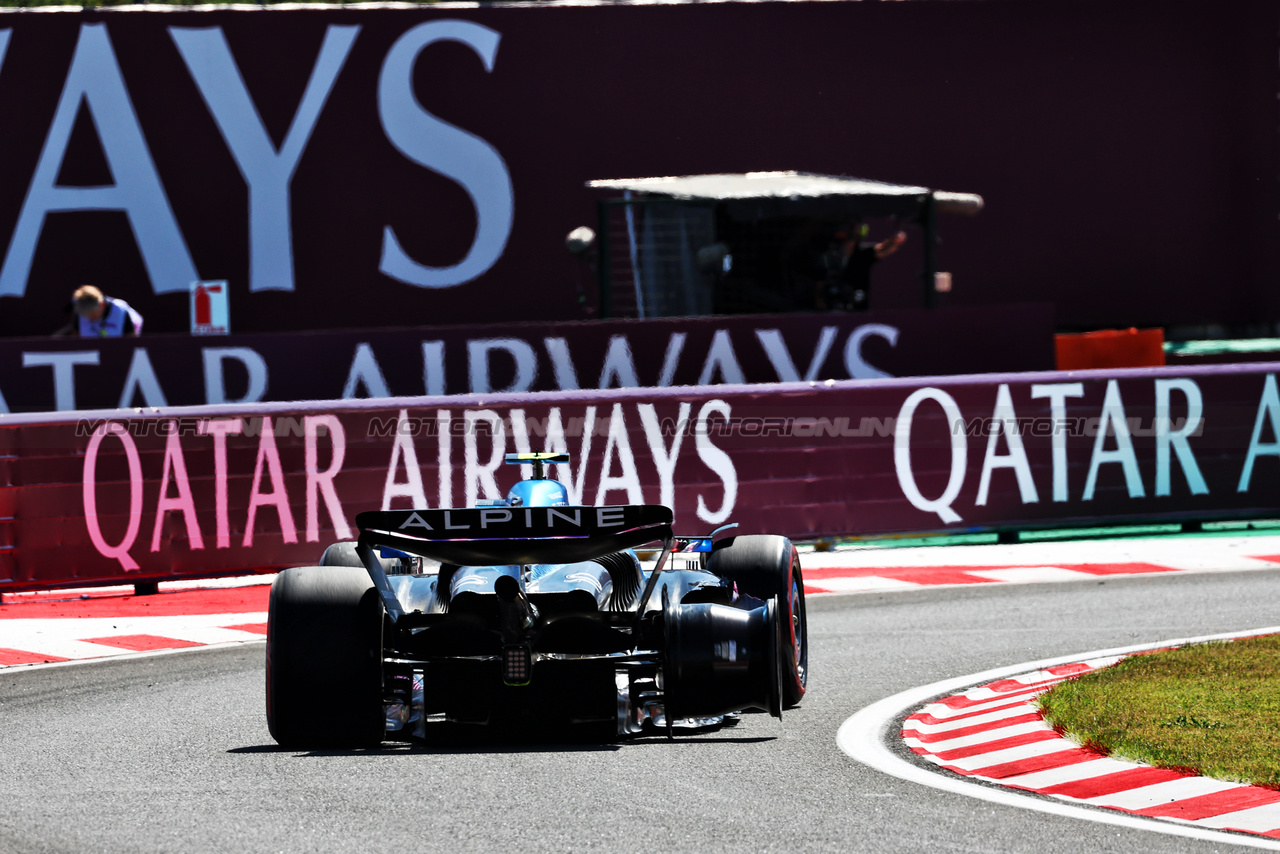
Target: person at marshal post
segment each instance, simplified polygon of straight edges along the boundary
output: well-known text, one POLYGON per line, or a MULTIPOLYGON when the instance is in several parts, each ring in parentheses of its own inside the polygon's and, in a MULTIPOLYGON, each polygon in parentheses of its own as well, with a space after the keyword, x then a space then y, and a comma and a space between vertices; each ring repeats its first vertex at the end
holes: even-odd
POLYGON ((97 286, 85 285, 74 290, 71 306, 76 316, 71 323, 59 330, 54 335, 76 337, 114 337, 137 336, 142 332, 143 317, 124 300, 106 296, 97 286))

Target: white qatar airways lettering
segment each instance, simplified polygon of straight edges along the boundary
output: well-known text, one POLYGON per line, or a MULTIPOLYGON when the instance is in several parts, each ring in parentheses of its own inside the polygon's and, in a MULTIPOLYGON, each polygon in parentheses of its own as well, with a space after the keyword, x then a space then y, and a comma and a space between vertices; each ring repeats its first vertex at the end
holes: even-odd
MULTIPOLYGON (((1237 492, 1249 492, 1256 461, 1261 456, 1280 456, 1280 395, 1275 374, 1268 374, 1264 382, 1264 387, 1257 412, 1249 446, 1245 461, 1237 488, 1237 492), (1265 424, 1269 424, 1271 434, 1277 441, 1269 442, 1262 441, 1263 429, 1265 424)), ((1274 480, 1270 488, 1274 490, 1274 480)))
POLYGON ((1016 419, 1008 384, 999 384, 997 398, 981 474, 976 505, 987 504, 992 473, 996 468, 1012 468, 1015 472, 1022 504, 1038 503, 1039 499, 1016 419), (998 440, 1004 435, 1009 453, 1002 455, 997 453, 998 440))
POLYGON ((626 495, 626 504, 641 504, 644 500, 630 440, 622 403, 615 403, 612 409, 604 453, 600 479, 593 504, 600 505, 605 503, 607 494, 613 490, 623 490, 626 495), (612 474, 615 457, 621 472, 617 475, 612 474))
POLYGON ((537 356, 532 346, 522 339, 512 338, 474 339, 467 342, 470 391, 480 393, 503 393, 528 391, 537 379, 537 356), (502 352, 515 366, 514 376, 509 384, 501 388, 494 388, 491 383, 491 357, 496 352, 502 352))
POLYGON ((1054 503, 1068 501, 1066 431, 1067 398, 1078 398, 1084 395, 1083 382, 1066 383, 1036 384, 1031 385, 1031 399, 1049 398, 1052 430, 1052 490, 1054 503))
POLYGON ((260 401, 265 395, 268 383, 268 369, 265 359, 256 351, 249 347, 202 348, 202 354, 207 404, 250 403, 260 401), (230 397, 227 392, 224 370, 227 361, 238 362, 248 374, 248 383, 245 393, 239 397, 230 397))
POLYGON ((249 192, 250 269, 249 290, 294 290, 290 192, 291 181, 327 98, 359 32, 360 27, 329 25, 305 91, 281 146, 276 149, 250 96, 221 28, 169 28, 169 33, 183 59, 244 178, 249 192))
MULTIPOLYGON (((268 368, 265 360, 255 349, 244 347, 201 347, 206 403, 213 404, 257 402, 265 396, 268 384, 268 368), (225 365, 229 361, 238 363, 248 377, 244 393, 238 397, 228 394, 225 377, 225 365)), ((27 368, 50 367, 52 371, 54 409, 62 411, 77 410, 77 366, 99 366, 100 350, 26 351, 22 353, 22 367, 27 368)), ((168 406, 168 402, 146 347, 137 347, 132 354, 119 398, 119 409, 134 406, 140 395, 142 405, 152 407, 168 406)), ((100 375, 90 374, 89 379, 96 384, 103 380, 100 375)))
POLYGON ((158 379, 146 348, 139 346, 134 350, 118 406, 121 409, 133 406, 135 397, 140 393, 142 397, 142 405, 148 407, 166 407, 168 403, 158 379))
POLYGON ((74 370, 76 365, 99 365, 100 353, 96 350, 89 351, 41 352, 22 352, 23 368, 48 366, 53 368, 55 399, 55 408, 59 411, 75 410, 75 395, 74 370))
MULTIPOLYGON (((578 371, 566 338, 542 338, 543 352, 521 337, 471 339, 455 345, 465 350, 469 391, 476 393, 521 392, 548 385, 564 390, 579 389, 578 371), (493 383, 494 364, 512 367, 511 379, 500 384, 493 383), (541 369, 549 361, 553 383, 540 382, 547 373, 541 369)), ((446 341, 422 341, 422 387, 392 387, 378 359, 375 341, 356 343, 343 381, 331 385, 329 395, 339 399, 376 398, 410 394, 444 395, 448 391, 445 378, 446 341)), ((207 404, 250 403, 265 399, 270 384, 269 367, 264 357, 255 348, 242 347, 202 347, 200 353, 207 404), (247 375, 243 391, 228 388, 227 376, 247 375)), ((113 381, 99 372, 77 371, 78 366, 99 366, 98 350, 24 353, 23 367, 52 367, 53 406, 60 411, 76 409, 78 380, 98 384, 113 381)), ((819 379, 833 345, 836 327, 823 327, 802 377, 778 330, 753 330, 780 381, 819 379)), ((166 406, 168 398, 145 348, 135 350, 122 384, 119 405, 166 406)), ((642 386, 648 379, 640 377, 627 335, 611 335, 596 384, 598 388, 642 386)), ((713 343, 703 367, 709 377, 755 381, 767 378, 750 376, 737 363, 726 331, 713 343)), ((656 379, 658 388, 672 385, 687 334, 673 331, 668 338, 662 369, 656 379)), ((1184 453, 1180 434, 1170 434, 1169 443, 1181 462, 1184 453)), ((870 376, 857 360, 851 363, 850 376, 870 376)), ((483 487, 488 475, 479 471, 472 487, 483 487)), ((877 324, 866 324, 854 330, 850 342, 864 330, 877 324)), ((649 419, 642 411, 648 437, 649 419)))
MULTIPOLYGON (((200 278, 153 159, 105 23, 81 23, 69 70, 0 270, 0 296, 23 296, 47 214, 71 211, 119 211, 126 214, 154 293, 182 292, 200 278), (100 186, 64 186, 57 183, 81 103, 89 110, 113 183, 100 186)), ((221 27, 169 27, 168 32, 248 188, 249 290, 295 290, 290 185, 361 27, 330 24, 325 33, 305 88, 280 147, 273 143, 221 27)), ((513 223, 514 191, 506 164, 492 144, 425 111, 413 93, 413 72, 420 53, 435 42, 452 41, 466 45, 479 57, 486 72, 493 72, 500 36, 496 31, 472 22, 448 19, 423 23, 402 34, 384 57, 376 92, 378 114, 387 140, 410 161, 458 183, 472 199, 477 222, 473 243, 459 264, 434 268, 413 260, 400 244, 391 225, 385 228, 379 271, 409 285, 437 288, 456 286, 487 272, 503 253, 513 223)), ((0 30, 0 63, 4 63, 13 30, 0 30)))
POLYGON ((104 24, 82 24, 59 102, 33 175, 0 272, 0 296, 23 296, 39 239, 48 213, 68 211, 121 211, 126 214, 155 293, 185 291, 191 282, 199 278, 154 164, 104 24), (102 186, 60 186, 57 181, 69 145, 76 116, 82 102, 92 117, 100 146, 115 183, 102 186))
POLYGON ((1156 402, 1156 496, 1167 496, 1171 494, 1170 472, 1171 466, 1170 451, 1174 452, 1186 478, 1189 491, 1196 495, 1208 494, 1209 490, 1189 444, 1188 437, 1197 434, 1202 424, 1203 401, 1199 386, 1189 378, 1159 379, 1155 380, 1156 402), (1186 401, 1187 413, 1180 429, 1172 429, 1171 406, 1171 395, 1172 391, 1178 391, 1186 401))
POLYGON ((963 520, 952 507, 963 485, 967 458, 967 446, 960 409, 953 397, 941 389, 926 387, 917 390, 907 397, 900 410, 894 433, 894 462, 899 483, 904 495, 913 506, 923 511, 934 513, 948 525, 963 520), (917 485, 911 462, 911 441, 913 417, 920 404, 928 399, 942 407, 951 442, 951 464, 946 487, 937 499, 927 499, 917 485))
POLYGON ((1118 384, 1115 380, 1108 380, 1104 400, 1100 423, 1096 433, 1093 451, 1082 497, 1086 502, 1094 498, 1099 468, 1102 464, 1113 463, 1121 465, 1130 499, 1144 497, 1145 492, 1118 384), (1104 448, 1109 432, 1115 435, 1116 447, 1113 451, 1104 448))
POLYGON ((724 484, 720 507, 713 511, 701 492, 697 497, 697 514, 700 519, 710 525, 722 524, 730 517, 735 507, 738 489, 738 477, 731 457, 722 449, 712 442, 708 426, 713 416, 718 415, 727 420, 731 418, 731 407, 725 400, 715 399, 703 404, 697 414, 695 444, 698 457, 724 484))
MULTIPOLYGON (((967 424, 955 399, 943 389, 926 387, 913 391, 899 410, 894 437, 895 468, 903 496, 918 509, 935 515, 949 525, 963 521, 954 505, 964 485, 967 472, 967 424), (928 400, 941 407, 950 438, 951 463, 945 487, 937 499, 926 497, 917 483, 911 457, 913 419, 919 406, 928 400)), ((1140 435, 1154 435, 1156 497, 1171 495, 1175 459, 1183 473, 1190 495, 1204 495, 1210 492, 1189 440, 1202 431, 1204 408, 1200 386, 1191 378, 1158 378, 1154 380, 1155 409, 1151 432, 1140 435), (1176 421, 1171 417, 1174 391, 1185 401, 1186 416, 1176 421)), ((1100 414, 1086 423, 1094 430, 1092 448, 1079 501, 1093 501, 1104 466, 1118 465, 1128 499, 1143 499, 1147 494, 1134 442, 1134 419, 1128 419, 1117 380, 1106 381, 1100 414)), ((995 470, 1012 468, 1022 505, 1038 503, 1039 496, 1009 385, 999 384, 986 438, 986 448, 974 506, 987 505, 995 470), (1002 436, 1009 452, 997 453, 1002 436)), ((1069 501, 1067 438, 1076 419, 1068 419, 1067 400, 1085 396, 1085 386, 1082 382, 1031 384, 1029 398, 1049 400, 1052 501, 1069 501)), ((1262 454, 1280 456, 1280 441, 1273 443, 1259 441, 1268 420, 1274 429, 1280 425, 1280 396, 1273 375, 1267 376, 1238 490, 1247 491, 1255 459, 1262 454)))
POLYGON ((379 76, 377 98, 379 116, 386 136, 405 157, 458 183, 468 194, 476 211, 477 226, 471 247, 459 263, 445 267, 433 267, 416 262, 401 246, 391 225, 384 229, 380 272, 411 285, 432 288, 450 287, 472 280, 490 269, 503 252, 513 223, 514 193, 507 166, 495 148, 483 139, 447 123, 423 109, 414 94, 414 68, 420 52, 436 42, 455 41, 472 49, 482 62, 486 72, 493 72, 500 35, 486 26, 463 20, 436 20, 417 25, 401 36, 387 53, 379 76))
POLYGON ((386 381, 370 346, 367 342, 358 343, 341 395, 341 399, 353 399, 361 396, 373 398, 391 397, 386 381), (363 395, 356 394, 363 388, 363 395))
MULTIPOLYGON (((569 339, 552 336, 537 340, 514 337, 474 338, 452 345, 465 360, 468 392, 481 394, 527 392, 539 387, 578 391, 582 386, 569 339), (494 381, 495 364, 499 375, 511 377, 498 384, 494 381)), ((421 341, 423 385, 419 388, 389 388, 372 343, 358 344, 340 395, 344 399, 360 396, 374 397, 423 393, 434 396, 448 393, 445 370, 447 343, 440 340, 421 341)), ((628 334, 614 334, 609 337, 599 371, 594 388, 671 387, 688 337, 686 332, 670 332, 658 375, 641 376, 628 334)), ((826 369, 840 328, 826 325, 819 332, 802 375, 779 329, 740 330, 742 337, 752 334, 780 382, 809 381, 841 377, 837 368, 826 369)), ((730 330, 724 329, 714 332, 700 368, 698 384, 770 381, 772 377, 747 373, 740 362, 730 330)), ((870 322, 852 329, 844 349, 845 375, 854 379, 892 376, 866 362, 860 350, 869 337, 881 338, 893 346, 898 340, 898 328, 870 322)))

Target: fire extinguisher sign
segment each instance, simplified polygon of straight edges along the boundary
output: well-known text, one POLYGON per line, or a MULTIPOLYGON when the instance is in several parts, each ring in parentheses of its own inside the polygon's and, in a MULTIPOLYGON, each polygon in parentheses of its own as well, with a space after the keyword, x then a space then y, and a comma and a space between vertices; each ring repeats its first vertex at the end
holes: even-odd
POLYGON ((190 285, 191 331, 192 335, 225 335, 230 333, 228 292, 227 281, 195 281, 190 285))

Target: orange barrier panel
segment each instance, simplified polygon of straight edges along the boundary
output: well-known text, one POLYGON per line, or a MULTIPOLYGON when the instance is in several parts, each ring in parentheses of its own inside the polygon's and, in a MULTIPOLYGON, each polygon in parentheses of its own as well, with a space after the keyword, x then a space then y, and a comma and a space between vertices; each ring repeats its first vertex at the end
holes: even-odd
POLYGON ((1105 330, 1075 334, 1059 334, 1055 336, 1056 361, 1058 370, 1075 370, 1141 367, 1159 367, 1165 365, 1162 329, 1144 329, 1130 328, 1126 330, 1105 330))

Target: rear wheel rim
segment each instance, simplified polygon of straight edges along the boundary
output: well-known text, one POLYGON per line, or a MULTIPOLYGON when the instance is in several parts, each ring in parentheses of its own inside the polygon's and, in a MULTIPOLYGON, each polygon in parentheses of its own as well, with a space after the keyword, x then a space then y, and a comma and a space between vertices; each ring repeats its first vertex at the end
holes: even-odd
POLYGON ((790 593, 790 603, 791 627, 796 675, 801 686, 806 685, 807 679, 805 655, 805 631, 802 592, 799 579, 793 575, 790 593))

